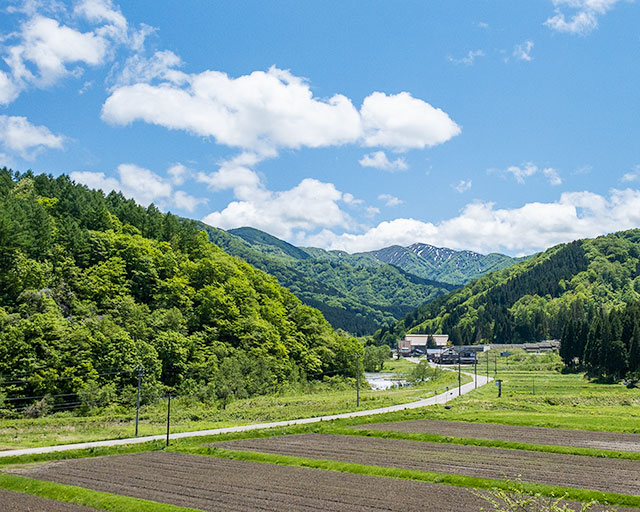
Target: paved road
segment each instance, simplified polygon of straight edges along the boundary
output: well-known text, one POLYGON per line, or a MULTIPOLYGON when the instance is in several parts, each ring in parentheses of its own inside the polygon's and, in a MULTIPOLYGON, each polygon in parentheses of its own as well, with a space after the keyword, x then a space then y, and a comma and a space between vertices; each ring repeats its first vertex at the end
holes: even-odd
MULTIPOLYGON (((408 403, 374 409, 357 411, 333 415, 255 424, 244 425, 231 427, 187 432, 174 433, 170 434, 170 439, 177 439, 221 434, 225 433, 240 432, 286 426, 306 424, 332 420, 372 415, 411 409, 438 404, 442 404, 460 395, 457 385, 447 392, 431 397, 408 403)), ((166 434, 150 436, 80 443, 22 449, 0 451, 0 457, 6 457, 30 454, 38 454, 96 447, 103 447, 141 443, 166 439, 166 434)), ((467 393, 475 389, 476 385, 473 381, 461 386, 461 394, 467 393)), ((482 386, 494 379, 478 375, 477 380, 477 387, 482 386)), ((473 379, 475 375, 469 374, 473 379)))

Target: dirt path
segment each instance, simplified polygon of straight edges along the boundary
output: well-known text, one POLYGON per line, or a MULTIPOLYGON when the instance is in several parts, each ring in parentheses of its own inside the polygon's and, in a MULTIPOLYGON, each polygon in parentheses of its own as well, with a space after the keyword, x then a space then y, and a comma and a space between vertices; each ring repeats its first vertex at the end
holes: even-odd
POLYGON ((393 431, 407 433, 430 433, 448 436, 509 441, 534 444, 567 446, 619 451, 640 452, 640 434, 605 432, 549 428, 450 421, 440 420, 412 420, 406 421, 361 425, 352 428, 368 430, 393 431))
POLYGON ((354 436, 346 436, 326 434, 305 434, 256 439, 250 439, 217 443, 211 445, 230 449, 253 451, 364 464, 504 480, 522 479, 523 481, 633 495, 640 495, 640 461, 636 461, 505 449, 354 436))

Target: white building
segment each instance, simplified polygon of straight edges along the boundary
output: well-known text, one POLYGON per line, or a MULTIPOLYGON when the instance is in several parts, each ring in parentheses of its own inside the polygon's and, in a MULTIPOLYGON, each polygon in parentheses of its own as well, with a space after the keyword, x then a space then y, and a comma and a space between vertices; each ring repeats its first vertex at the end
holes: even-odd
POLYGON ((401 355, 408 355, 416 353, 425 354, 427 349, 428 340, 430 336, 432 337, 436 348, 446 347, 449 343, 449 338, 447 334, 407 334, 403 340, 398 341, 398 349, 401 355))

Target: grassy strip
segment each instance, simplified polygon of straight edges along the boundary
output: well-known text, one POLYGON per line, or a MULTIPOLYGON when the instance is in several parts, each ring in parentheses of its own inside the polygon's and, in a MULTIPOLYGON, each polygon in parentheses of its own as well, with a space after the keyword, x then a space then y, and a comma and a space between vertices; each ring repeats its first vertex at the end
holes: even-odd
POLYGON ((62 460, 104 456, 108 455, 129 454, 146 452, 162 450, 165 446, 164 442, 158 441, 152 441, 144 443, 114 446, 96 447, 63 451, 38 454, 31 454, 6 457, 0 457, 0 467, 21 464, 25 464, 39 462, 44 462, 54 460, 62 460))
MULTIPOLYGON (((258 452, 238 451, 212 447, 199 447, 184 451, 193 454, 229 459, 317 469, 340 472, 427 482, 462 487, 480 489, 502 489, 508 491, 513 489, 513 482, 508 481, 449 474, 368 465, 272 454, 258 452)), ((565 499, 585 502, 594 501, 602 504, 620 506, 640 508, 640 496, 635 496, 584 489, 568 488, 538 483, 522 482, 520 487, 527 493, 550 497, 561 497, 565 499)))
POLYGON ((343 435, 351 435, 380 438, 463 445, 470 446, 490 447, 524 451, 543 452, 617 459, 640 460, 640 452, 627 452, 557 445, 545 445, 479 438, 467 438, 428 433, 408 433, 402 432, 344 428, 335 427, 331 433, 343 435))
POLYGON ((12 474, 0 473, 0 488, 21 493, 94 508, 116 512, 202 512, 198 509, 188 508, 167 504, 91 490, 80 487, 38 480, 12 474))

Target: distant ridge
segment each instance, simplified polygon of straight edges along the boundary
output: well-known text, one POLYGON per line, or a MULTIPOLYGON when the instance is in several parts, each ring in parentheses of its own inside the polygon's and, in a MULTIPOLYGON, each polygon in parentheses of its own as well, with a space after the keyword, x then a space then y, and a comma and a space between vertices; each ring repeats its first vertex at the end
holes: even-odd
POLYGON ((255 228, 243 227, 225 231, 202 224, 212 241, 228 252, 277 277, 280 283, 294 293, 304 302, 320 310, 333 326, 357 335, 371 334, 382 325, 391 325, 404 315, 421 305, 429 302, 453 290, 476 275, 483 275, 485 268, 502 268, 517 260, 499 254, 499 262, 490 264, 494 255, 485 256, 469 251, 455 251, 417 243, 408 248, 395 246, 377 251, 350 254, 346 252, 309 247, 301 248, 255 228), (448 277, 448 281, 435 279, 436 274, 448 277))

